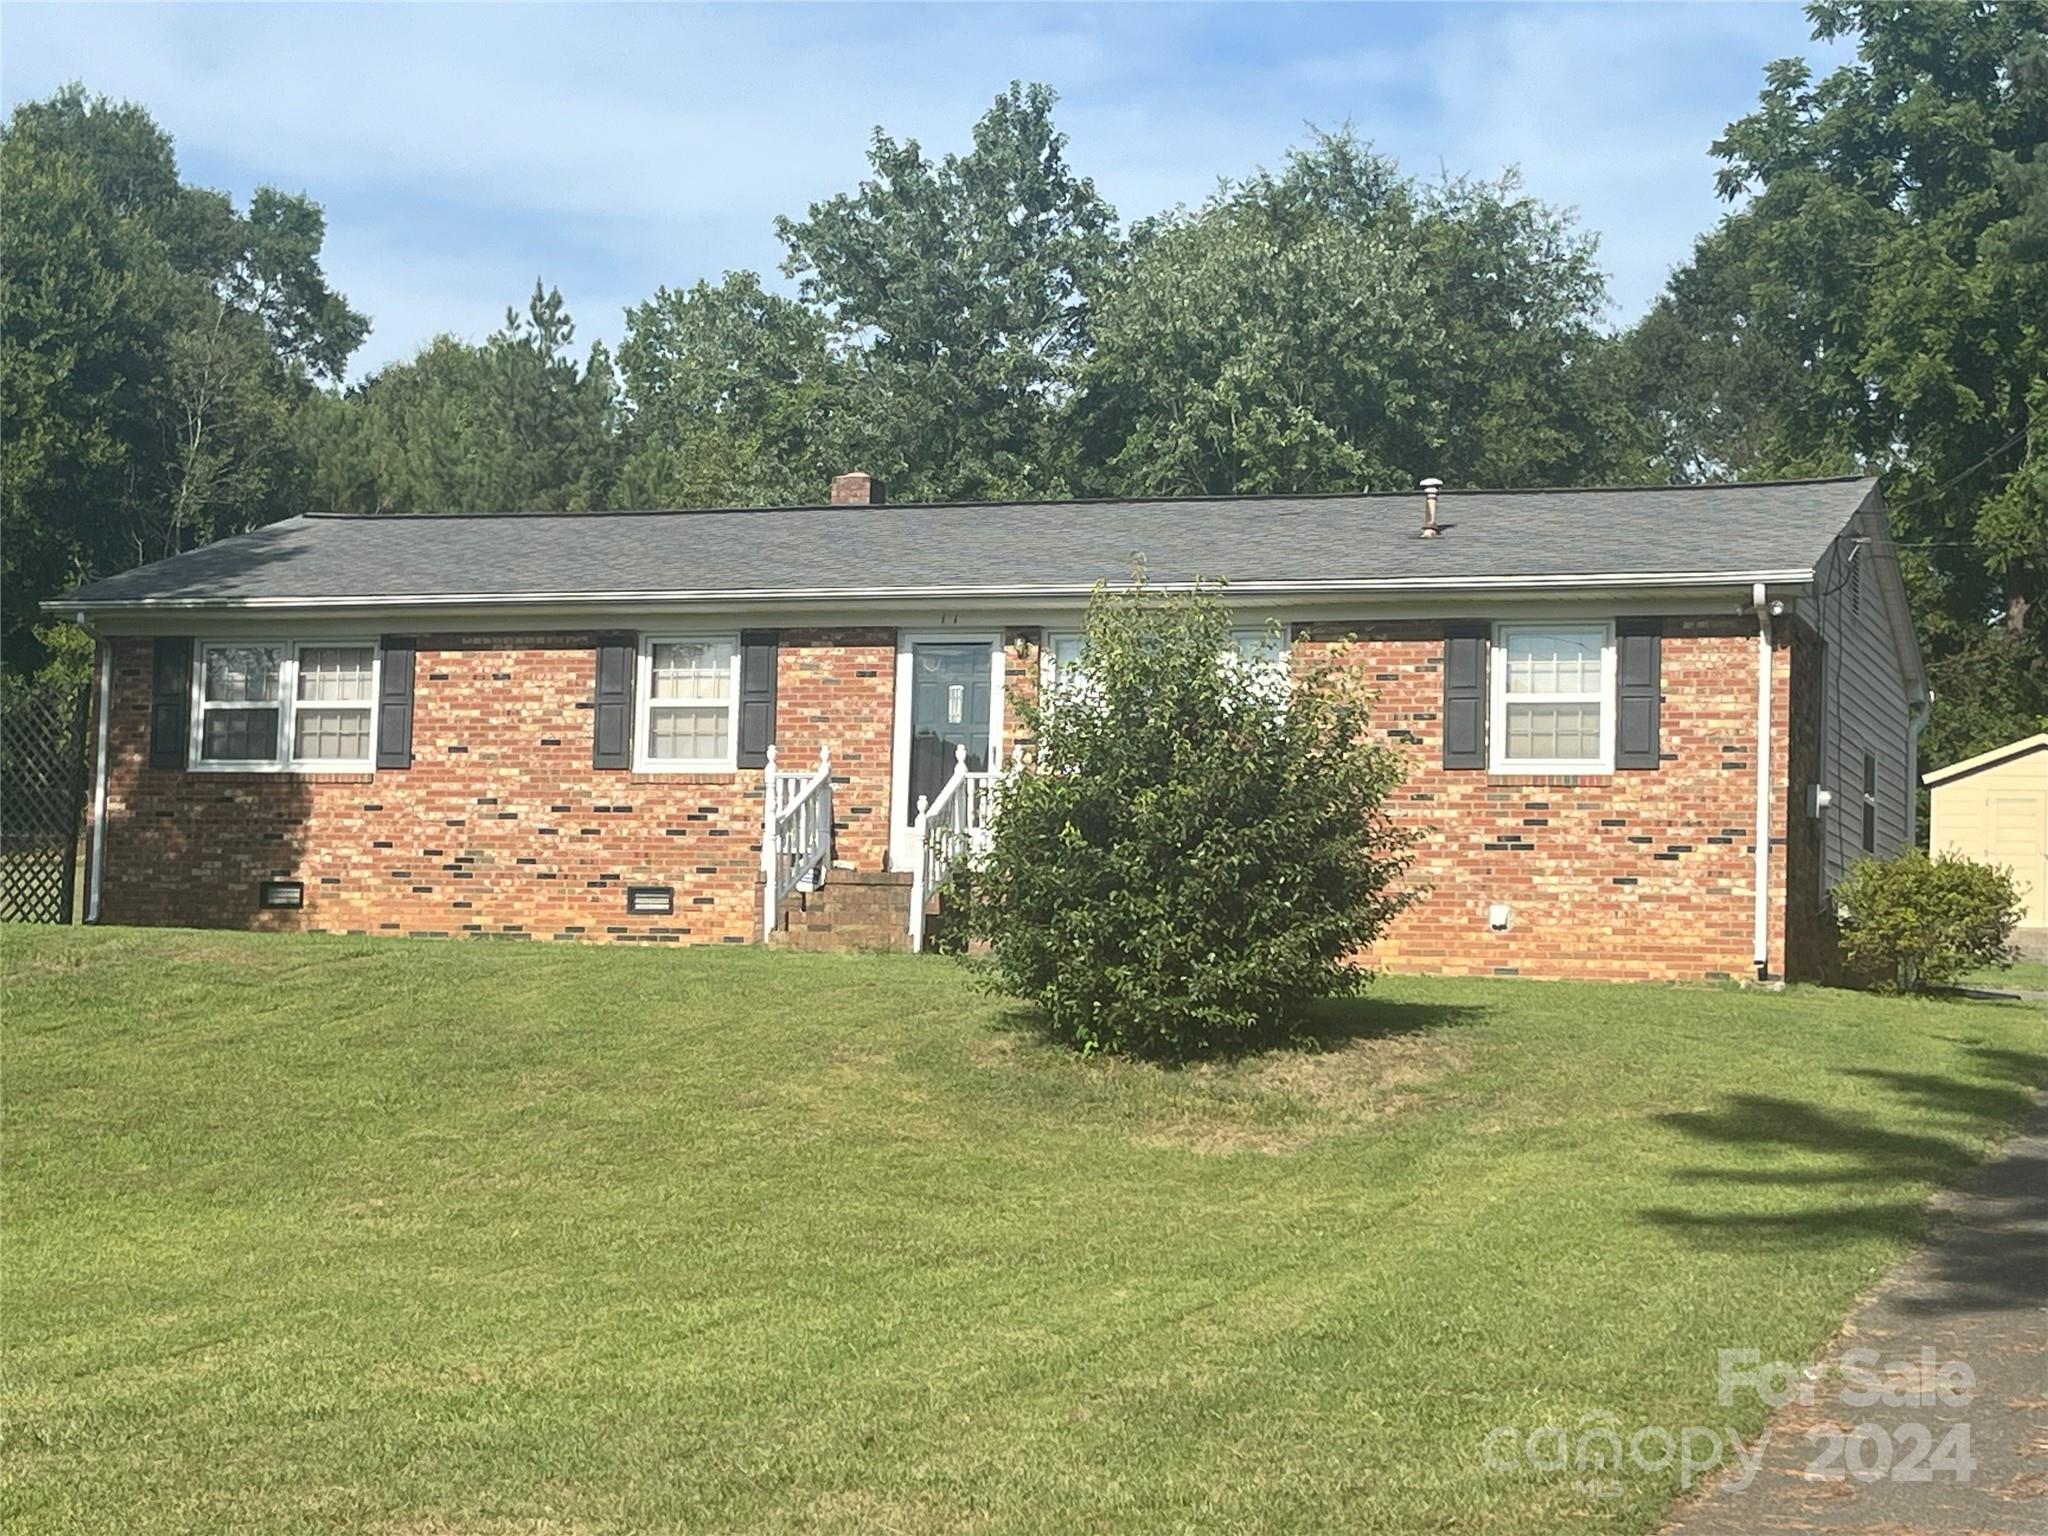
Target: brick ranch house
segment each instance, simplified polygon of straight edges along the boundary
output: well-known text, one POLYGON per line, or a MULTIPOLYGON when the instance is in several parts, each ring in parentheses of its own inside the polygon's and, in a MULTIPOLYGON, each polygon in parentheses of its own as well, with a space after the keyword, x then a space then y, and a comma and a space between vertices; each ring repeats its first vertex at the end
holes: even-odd
POLYGON ((1126 579, 1139 555, 1160 588, 1223 577, 1248 649, 1277 632, 1299 660, 1332 657, 1364 671, 1379 694, 1377 725, 1410 761, 1397 810, 1428 829, 1413 873, 1430 887, 1372 957, 1391 970, 1623 979, 1802 978, 1830 967, 1825 891, 1857 853, 1891 851, 1913 837, 1915 741, 1930 701, 1876 484, 1867 480, 1577 491, 1382 493, 1014 504, 886 505, 866 475, 845 475, 820 508, 568 515, 297 517, 86 586, 47 606, 99 638, 88 914, 98 922, 569 940, 906 945, 932 824, 972 832, 985 773, 1013 752, 1014 697, 1072 661, 1091 586, 1126 579))

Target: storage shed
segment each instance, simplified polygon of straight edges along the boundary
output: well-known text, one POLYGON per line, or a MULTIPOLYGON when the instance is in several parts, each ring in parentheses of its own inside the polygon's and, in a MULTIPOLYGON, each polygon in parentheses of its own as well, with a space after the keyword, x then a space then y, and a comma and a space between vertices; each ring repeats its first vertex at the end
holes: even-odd
POLYGON ((1925 775, 1931 799, 1930 847, 1936 852, 1954 850, 1974 860, 2010 866, 2022 890, 2022 914, 2019 937, 2023 948, 2048 948, 2048 732, 2042 732, 1925 775))

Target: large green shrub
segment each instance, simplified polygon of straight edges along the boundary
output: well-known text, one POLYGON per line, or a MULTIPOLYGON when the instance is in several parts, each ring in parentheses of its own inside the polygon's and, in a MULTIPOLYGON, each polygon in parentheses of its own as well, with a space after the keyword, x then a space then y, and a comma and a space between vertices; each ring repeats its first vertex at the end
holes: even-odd
POLYGON ((1915 848, 1891 857, 1858 859, 1835 890, 1844 958, 1852 974, 1867 976, 1882 989, 1909 992, 1949 984, 1968 969, 2011 962, 2009 939, 2020 915, 2018 890, 2009 870, 1946 853, 1932 860, 1915 848))
POLYGON ((1140 586, 1124 594, 1098 592, 1087 619, 1079 669, 1039 697, 1015 700, 1036 755, 999 785, 990 851, 971 878, 969 929, 989 943, 993 973, 1004 989, 1036 1003, 1054 1034, 1082 1048, 1174 1058, 1231 1049, 1296 1028, 1311 1000, 1355 991, 1366 977, 1353 960, 1407 900, 1398 886, 1411 838, 1386 822, 1381 806, 1402 775, 1394 754, 1369 740, 1367 699, 1337 670, 1289 674, 1284 661, 1244 660, 1235 652, 1230 615, 1213 594, 1163 598, 1140 586))

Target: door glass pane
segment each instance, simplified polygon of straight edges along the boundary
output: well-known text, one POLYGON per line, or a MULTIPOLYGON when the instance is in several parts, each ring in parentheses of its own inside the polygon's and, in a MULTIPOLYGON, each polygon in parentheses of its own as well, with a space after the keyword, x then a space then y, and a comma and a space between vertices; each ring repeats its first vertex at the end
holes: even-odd
POLYGON ((206 649, 204 671, 204 700, 208 702, 249 703, 277 701, 280 696, 281 648, 274 646, 219 646, 206 649))
POLYGON ((1602 684, 1602 653, 1605 635, 1602 628, 1541 630, 1511 629, 1506 636, 1507 691, 1511 694, 1598 694, 1602 684))
POLYGON ((278 711, 274 706, 265 708, 209 708, 204 711, 201 754, 203 760, 230 762, 272 761, 276 758, 278 742, 278 711))
POLYGON ((989 644, 973 642, 920 642, 914 649, 909 762, 909 792, 905 809, 906 820, 914 818, 918 796, 936 796, 955 772, 958 751, 964 748, 969 772, 983 772, 988 764, 992 710, 992 652, 989 644))

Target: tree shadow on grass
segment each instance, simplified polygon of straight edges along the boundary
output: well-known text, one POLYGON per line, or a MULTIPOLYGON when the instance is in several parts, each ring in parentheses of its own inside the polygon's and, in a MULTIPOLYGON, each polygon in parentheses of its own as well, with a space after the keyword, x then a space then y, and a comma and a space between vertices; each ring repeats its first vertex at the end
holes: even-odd
POLYGON ((1973 1122, 1981 1120, 2014 1121, 2024 1117, 2036 1096, 2026 1088, 2007 1084, 1989 1084, 1970 1082, 1935 1075, 1859 1067, 1844 1069, 1844 1075, 1879 1083, 1895 1091, 1902 1099, 1918 1107, 1973 1122))
POLYGON ((1986 1073, 2031 1090, 2048 1083, 2048 1053, 1991 1046, 1981 1041, 1941 1035, 1943 1041, 1961 1045, 1986 1073))
MULTIPOLYGON (((1975 1175, 1981 1156, 1967 1134, 2021 1122, 2037 1102, 2037 1086, 2048 1074, 2048 1055, 1957 1040, 1994 1083, 1862 1067, 1844 1068, 1842 1074, 1889 1089, 1904 1104, 1954 1122, 1957 1133, 1898 1130, 1882 1112, 1845 1111, 1764 1094, 1729 1095, 1715 1110, 1662 1113, 1657 1122, 1688 1138, 1732 1153, 1726 1162, 1678 1170, 1673 1182, 1697 1196, 1718 1188, 1723 1194, 1643 1211, 1642 1218, 1705 1246, 1735 1251, 1873 1236, 1917 1241, 1933 1230, 1942 1211, 1924 1201, 1882 1198, 1901 1184, 1966 1185, 1953 1203, 1958 1220, 1920 1260, 1903 1307, 1921 1312, 2038 1307, 2048 1301, 2048 1159, 2031 1152, 2010 1153, 1975 1175), (1781 1198, 1762 1210, 1735 1205, 1741 1190, 1813 1191, 1808 1201, 1788 1210, 1781 1198)), ((2048 1123, 2048 1111, 2036 1111, 2036 1125, 2048 1123)))
MULTIPOLYGON (((1888 1185, 1901 1179, 1918 1178, 1939 1181, 1959 1174, 1975 1162, 1967 1147, 1944 1136, 1893 1130, 1872 1114, 1833 1110, 1769 1094, 1729 1094, 1715 1110, 1670 1112, 1655 1116, 1657 1122, 1700 1142, 1774 1157, 1772 1162, 1746 1166, 1716 1165, 1678 1170, 1675 1178, 1679 1183, 1786 1187, 1888 1185)), ((1746 1224, 1760 1218, 1754 1213, 1651 1213, 1654 1217, 1673 1221, 1746 1224)))
POLYGON ((1255 1043, 1255 1049, 1293 1048, 1338 1049, 1357 1042, 1435 1033, 1479 1024, 1492 1012, 1483 1006, 1384 999, 1367 996, 1330 1000, 1314 1008, 1292 1031, 1280 1030, 1255 1043))
MULTIPOLYGON (((1432 1035, 1477 1024, 1487 1018, 1491 1010, 1479 1006, 1386 1000, 1364 995, 1356 998, 1325 1000, 1297 1019, 1278 1023, 1272 1028, 1222 1049, 1188 1056, 1135 1058, 1166 1070, 1229 1063, 1290 1052, 1322 1053, 1343 1050, 1362 1043, 1432 1035)), ((995 1030, 1027 1037, 1054 1050, 1076 1053, 1076 1047, 1053 1031, 1042 1011, 1020 1002, 1001 1011, 992 1022, 995 1030)))

